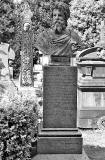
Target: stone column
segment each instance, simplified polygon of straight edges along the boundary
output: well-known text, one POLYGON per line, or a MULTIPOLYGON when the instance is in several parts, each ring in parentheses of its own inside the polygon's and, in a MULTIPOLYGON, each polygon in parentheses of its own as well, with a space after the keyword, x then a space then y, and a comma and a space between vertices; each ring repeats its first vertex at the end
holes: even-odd
POLYGON ((26 2, 22 4, 23 6, 23 12, 21 13, 22 27, 22 40, 21 55, 21 68, 20 83, 21 86, 32 86, 34 85, 33 78, 33 58, 32 43, 33 39, 32 41, 33 36, 31 26, 31 19, 32 15, 33 15, 27 2, 26 2))

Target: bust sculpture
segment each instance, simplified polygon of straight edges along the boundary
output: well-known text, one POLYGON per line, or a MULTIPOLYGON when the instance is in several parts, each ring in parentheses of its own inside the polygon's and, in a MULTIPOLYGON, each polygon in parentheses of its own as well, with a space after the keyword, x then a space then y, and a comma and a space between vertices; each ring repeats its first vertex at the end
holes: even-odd
POLYGON ((37 39, 36 46, 44 55, 57 56, 64 56, 71 57, 72 53, 73 44, 76 44, 81 45, 81 41, 80 38, 76 32, 75 32, 71 29, 67 29, 67 21, 70 16, 70 12, 69 7, 66 3, 62 2, 55 2, 55 4, 53 8, 52 9, 52 27, 46 31, 44 31, 40 34, 39 35, 37 39))

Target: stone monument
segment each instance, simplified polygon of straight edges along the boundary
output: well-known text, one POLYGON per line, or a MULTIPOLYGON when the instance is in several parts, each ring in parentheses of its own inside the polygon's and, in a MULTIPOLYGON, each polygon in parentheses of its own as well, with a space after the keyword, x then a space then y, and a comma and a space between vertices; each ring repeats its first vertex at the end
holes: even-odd
POLYGON ((77 55, 77 59, 78 77, 78 127, 83 128, 98 128, 97 123, 100 118, 101 117, 105 115, 105 91, 104 93, 105 85, 105 61, 104 56, 101 51, 98 51, 98 47, 94 47, 85 50, 78 54, 77 55))
POLYGON ((57 65, 57 66, 53 64, 54 65, 45 66, 43 69, 44 73, 43 78, 43 127, 39 132, 39 137, 38 141, 37 152, 41 154, 48 154, 50 153, 55 154, 53 153, 62 154, 81 154, 82 152, 82 137, 81 133, 78 132, 77 125, 77 69, 76 67, 72 67, 68 65, 57 65))
MULTIPOLYGON (((54 30, 52 30, 52 29, 47 32, 41 33, 43 34, 39 36, 38 43, 39 41, 38 46, 39 48, 46 57, 48 55, 49 60, 49 64, 45 66, 43 66, 43 123, 42 128, 39 129, 38 141, 37 148, 37 153, 40 154, 82 154, 82 136, 80 132, 78 131, 77 126, 77 68, 75 67, 70 66, 70 58, 72 54, 72 42, 76 40, 79 42, 78 40, 78 36, 74 33, 69 35, 67 30, 65 26, 64 11, 69 12, 68 6, 64 3, 57 3, 53 11, 53 16, 54 30), (63 7, 63 11, 60 9, 63 7), (47 34, 47 33, 51 33, 52 34, 47 34), (50 59, 49 57, 50 54, 50 59)), ((66 15, 67 16, 67 12, 66 15)), ((66 18, 67 21, 67 17, 66 18)))
POLYGON ((22 23, 22 38, 21 55, 21 67, 20 84, 22 86, 28 86, 32 87, 34 85, 33 76, 33 59, 32 42, 32 38, 33 36, 31 26, 31 18, 33 14, 32 13, 30 9, 30 7, 27 1, 23 1, 21 4, 22 12, 20 14, 21 19, 22 23))

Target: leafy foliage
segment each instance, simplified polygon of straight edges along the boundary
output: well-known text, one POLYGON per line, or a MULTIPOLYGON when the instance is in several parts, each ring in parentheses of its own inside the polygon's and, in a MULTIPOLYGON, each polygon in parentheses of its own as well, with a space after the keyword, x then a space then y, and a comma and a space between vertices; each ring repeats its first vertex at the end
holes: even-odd
MULTIPOLYGON (((68 21, 68 28, 73 27, 79 35, 84 43, 90 47, 94 46, 100 39, 100 32, 101 22, 103 19, 103 15, 101 12, 102 5, 100 0, 61 0, 63 1, 70 5, 70 18, 68 21)), ((22 28, 20 18, 21 7, 19 6, 22 4, 18 4, 16 9, 16 5, 13 2, 13 0, 0 0, 0 33, 1 41, 4 42, 8 42, 15 52, 16 56, 14 66, 15 75, 19 74, 20 60, 20 54, 22 42, 22 28)), ((32 12, 33 12, 32 22, 33 42, 32 44, 33 46, 34 60, 36 64, 37 62, 37 54, 35 46, 36 39, 38 34, 44 30, 49 28, 51 25, 51 8, 53 7, 55 0, 26 0, 29 4, 32 12)))
POLYGON ((103 14, 101 13, 102 5, 100 0, 96 1, 97 0, 72 0, 70 4, 71 5, 70 9, 71 15, 69 22, 69 27, 71 27, 72 26, 77 32, 80 36, 82 40, 85 44, 88 44, 88 47, 92 47, 93 46, 98 42, 100 38, 100 34, 101 22, 103 19, 103 14))
POLYGON ((14 38, 14 37, 15 31, 14 33, 15 26, 15 22, 14 13, 15 7, 11 0, 10 1, 8 0, 0 0, 0 41, 4 42, 9 43, 10 40, 14 38))
POLYGON ((1 160, 30 160, 31 155, 30 152, 31 146, 31 142, 36 141, 37 139, 37 124, 38 119, 37 104, 34 98, 28 96, 30 95, 25 96, 19 93, 17 94, 11 94, 7 92, 4 97, 0 103, 0 152, 1 160))
MULTIPOLYGON (((69 0, 62 0, 69 4, 69 1, 70 3, 70 8, 71 16, 69 20, 69 27, 73 27, 77 31, 84 42, 89 44, 89 46, 92 46, 96 44, 99 40, 99 36, 100 30, 101 20, 103 20, 103 16, 101 12, 101 6, 102 8, 101 1, 99 0, 82 0, 73 0, 70 2, 69 0)), ((18 8, 16 17, 16 10, 15 6, 12 1, 4 0, 6 1, 0 0, 0 26, 0 33, 2 41, 10 42, 11 38, 13 40, 12 42, 12 46, 15 52, 22 49, 21 48, 21 36, 22 32, 20 19, 19 15, 20 9, 19 11, 20 4, 16 7, 18 8)), ((26 0, 29 2, 32 13, 33 11, 32 24, 32 28, 34 36, 34 40, 33 47, 35 51, 35 44, 36 38, 39 33, 45 29, 50 27, 51 25, 51 8, 53 5, 54 0, 42 0, 44 1, 38 0, 26 0)))
MULTIPOLYGON (((35 50, 35 45, 36 39, 38 34, 44 30, 51 27, 51 20, 52 22, 51 15, 51 8, 53 7, 55 0, 42 0, 44 1, 38 0, 25 0, 29 3, 31 11, 33 12, 32 23, 32 28, 34 40, 33 45, 33 50, 35 50)), ((21 46, 21 42, 22 28, 21 24, 22 22, 20 20, 21 4, 19 4, 18 3, 17 8, 16 12, 15 12, 17 16, 16 17, 17 23, 16 21, 16 26, 15 37, 13 45, 15 52, 19 49, 20 51, 21 46)), ((67 3, 71 2, 69 1, 71 0, 62 0, 60 1, 65 1, 67 3)), ((61 0, 57 0, 59 1, 61 0)))

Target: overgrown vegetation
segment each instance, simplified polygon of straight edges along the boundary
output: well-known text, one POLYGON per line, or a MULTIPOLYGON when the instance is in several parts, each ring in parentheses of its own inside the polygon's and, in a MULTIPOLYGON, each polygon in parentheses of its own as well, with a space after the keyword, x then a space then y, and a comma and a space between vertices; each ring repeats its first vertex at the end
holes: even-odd
POLYGON ((0 159, 3 160, 30 160, 31 158, 31 145, 33 141, 37 141, 37 133, 38 115, 38 111, 37 109, 38 105, 35 96, 28 94, 28 91, 25 91, 26 94, 22 94, 21 92, 16 94, 9 91, 5 93, 0 103, 0 159))

